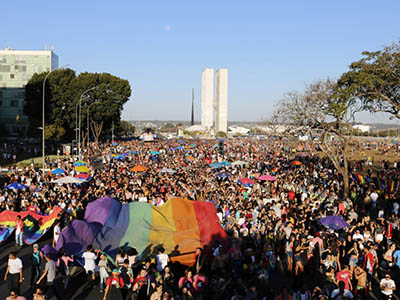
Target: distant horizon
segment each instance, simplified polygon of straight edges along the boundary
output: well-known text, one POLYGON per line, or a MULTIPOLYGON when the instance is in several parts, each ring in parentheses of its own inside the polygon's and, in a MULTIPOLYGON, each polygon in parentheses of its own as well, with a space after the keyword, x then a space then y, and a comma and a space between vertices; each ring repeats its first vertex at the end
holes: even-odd
MULTIPOLYGON (((318 0, 300 1, 210 1, 122 1, 115 5, 110 5, 109 1, 98 0, 95 5, 90 1, 53 2, 45 0, 42 6, 33 1, 8 1, 2 4, 3 11, 18 12, 18 22, 13 13, 3 14, 0 20, 0 50, 10 46, 16 49, 41 50, 47 45, 53 45, 61 66, 67 64, 77 72, 109 73, 129 81, 132 88, 132 95, 122 111, 122 119, 182 120, 190 118, 192 93, 194 87, 195 105, 195 119, 200 121, 201 103, 201 72, 206 68, 229 68, 228 91, 228 119, 255 122, 265 120, 272 113, 277 102, 292 90, 302 92, 307 84, 328 78, 337 78, 346 71, 351 63, 362 59, 362 51, 377 51, 399 40, 400 19, 398 15, 400 4, 399 0, 365 1, 322 1, 318 0)), ((357 121, 393 123, 389 118, 375 115, 361 114, 357 121)))

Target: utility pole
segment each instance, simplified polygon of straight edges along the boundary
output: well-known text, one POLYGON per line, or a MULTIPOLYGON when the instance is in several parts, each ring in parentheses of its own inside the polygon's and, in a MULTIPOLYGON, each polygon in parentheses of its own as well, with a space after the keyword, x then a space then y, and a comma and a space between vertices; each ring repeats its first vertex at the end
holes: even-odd
POLYGON ((112 121, 112 141, 110 142, 114 142, 114 121, 112 121))

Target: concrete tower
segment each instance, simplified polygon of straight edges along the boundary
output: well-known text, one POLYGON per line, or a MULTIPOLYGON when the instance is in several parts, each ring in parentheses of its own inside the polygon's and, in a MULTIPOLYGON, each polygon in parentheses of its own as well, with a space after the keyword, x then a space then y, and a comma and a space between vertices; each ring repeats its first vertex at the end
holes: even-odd
POLYGON ((213 106, 214 94, 214 69, 210 68, 206 68, 202 73, 202 91, 201 96, 202 100, 201 111, 201 125, 209 129, 213 126, 213 112, 214 104, 213 106))
POLYGON ((220 69, 216 71, 216 126, 216 131, 227 132, 227 123, 228 91, 228 69, 220 69))

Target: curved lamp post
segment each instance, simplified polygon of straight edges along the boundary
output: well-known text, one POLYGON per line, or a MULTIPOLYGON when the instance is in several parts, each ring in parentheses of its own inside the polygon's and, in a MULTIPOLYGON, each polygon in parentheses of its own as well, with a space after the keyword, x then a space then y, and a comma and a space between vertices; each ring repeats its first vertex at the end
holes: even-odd
POLYGON ((45 162, 45 83, 49 75, 54 71, 65 68, 65 67, 69 66, 68 64, 54 69, 48 72, 44 79, 43 83, 42 94, 42 152, 43 166, 42 164, 43 170, 43 174, 44 176, 45 162))

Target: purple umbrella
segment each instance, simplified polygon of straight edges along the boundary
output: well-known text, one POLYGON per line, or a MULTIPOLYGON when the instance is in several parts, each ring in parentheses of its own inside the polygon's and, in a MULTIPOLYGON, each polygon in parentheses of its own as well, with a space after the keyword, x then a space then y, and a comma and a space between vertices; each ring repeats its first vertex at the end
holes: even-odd
POLYGON ((345 228, 349 226, 344 219, 340 216, 328 216, 320 219, 320 224, 321 224, 331 229, 337 230, 345 228))

